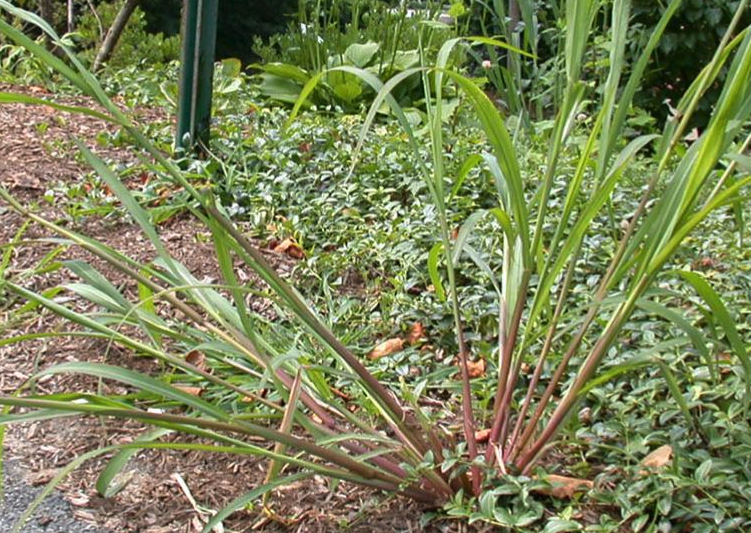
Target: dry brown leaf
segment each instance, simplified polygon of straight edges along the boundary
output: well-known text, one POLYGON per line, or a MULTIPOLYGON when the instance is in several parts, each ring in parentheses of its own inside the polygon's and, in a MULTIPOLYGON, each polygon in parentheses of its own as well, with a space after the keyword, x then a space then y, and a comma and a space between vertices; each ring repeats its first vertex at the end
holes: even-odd
POLYGON ((572 499, 576 493, 593 489, 593 482, 585 479, 556 475, 548 475, 545 479, 552 485, 550 487, 535 489, 536 492, 554 497, 560 499, 572 499))
POLYGON ((79 494, 73 496, 66 499, 71 503, 71 504, 78 507, 82 507, 86 506, 90 503, 90 499, 88 496, 79 493, 79 494))
POLYGON ((190 364, 201 370, 206 370, 206 364, 204 355, 198 350, 191 350, 185 357, 185 361, 190 364))
POLYGON ((490 429, 484 429, 475 432, 475 439, 477 443, 483 443, 488 441, 491 431, 490 429))
MULTIPOLYGON (((641 462, 641 465, 650 469, 655 469, 662 468, 670 462, 673 452, 672 446, 668 445, 663 445, 649 453, 641 462)), ((640 473, 644 474, 647 472, 643 471, 640 473)))
POLYGON ((406 339, 409 344, 414 344, 420 340, 426 338, 425 329, 421 322, 415 322, 411 327, 406 339))
POLYGON ((298 259, 303 259, 305 256, 305 254, 301 247, 291 238, 286 238, 272 250, 277 253, 283 253, 293 258, 298 259))
POLYGON ((470 378, 477 378, 485 375, 485 370, 486 368, 484 359, 480 359, 477 361, 467 361, 468 373, 470 378))
POLYGON ((58 473, 58 469, 52 468, 44 469, 30 475, 29 483, 34 486, 46 484, 55 477, 58 473))
POLYGON ((200 396, 203 392, 204 389, 200 387, 189 386, 177 385, 172 385, 177 389, 190 395, 195 396, 200 396))
POLYGON ((345 393, 337 388, 331 387, 331 391, 337 396, 341 398, 346 401, 348 401, 352 400, 352 396, 348 394, 345 393))
POLYGON ((376 360, 388 355, 401 351, 404 345, 404 341, 400 338, 392 338, 378 344, 368 355, 369 359, 376 360))

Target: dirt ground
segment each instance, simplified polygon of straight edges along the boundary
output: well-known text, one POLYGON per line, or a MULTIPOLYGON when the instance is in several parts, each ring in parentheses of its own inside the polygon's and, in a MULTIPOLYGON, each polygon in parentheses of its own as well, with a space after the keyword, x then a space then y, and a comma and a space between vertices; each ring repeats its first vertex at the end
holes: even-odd
MULTIPOLYGON (((93 487, 106 459, 92 460, 68 477, 61 487, 77 518, 117 533, 199 532, 210 513, 262 482, 267 464, 257 459, 174 451, 147 451, 136 454, 126 470, 127 484, 116 496, 104 500, 93 487)), ((77 137, 107 160, 130 166, 137 158, 125 150, 102 148, 96 136, 112 129, 94 118, 69 114, 38 106, 9 104, 0 106, 0 183, 24 203, 49 219, 65 219, 65 213, 44 199, 45 192, 62 184, 77 183, 90 170, 82 163, 72 140, 77 137)), ((225 525, 225 531, 362 532, 420 532, 421 510, 410 502, 343 483, 333 492, 326 481, 318 477, 277 490, 274 508, 283 519, 273 521, 254 511, 237 512, 225 525)), ((6 432, 5 453, 24 468, 29 482, 38 486, 50 480, 60 468, 83 453, 105 445, 132 441, 145 430, 140 424, 89 418, 75 418, 13 426, 6 432)), ((97 361, 155 373, 159 365, 97 339, 53 337, 0 346, 0 394, 11 395, 38 369, 68 361, 97 361)), ((219 274, 201 224, 184 214, 163 224, 159 230, 170 252, 200 279, 217 279, 219 274)), ((89 217, 66 225, 102 241, 143 262, 154 257, 150 245, 135 226, 121 219, 89 217)), ((23 277, 57 247, 50 243, 31 242, 14 248, 7 273, 37 292, 72 280, 72 274, 63 269, 23 277)), ((38 310, 10 323, 10 312, 18 303, 8 301, 0 292, 0 340, 27 333, 71 330, 70 326, 48 312, 38 310)), ((38 381, 31 392, 94 391, 124 392, 91 378, 62 374, 38 381)), ((0 200, 0 245, 13 241, 25 220, 0 200)), ((77 249, 62 250, 54 259, 85 258, 101 269, 115 284, 131 290, 121 275, 77 249)), ((432 525, 424 531, 458 532, 467 531, 461 523, 448 521, 432 525)), ((270 258, 282 272, 291 270, 295 259, 268 251, 270 258)), ((42 88, 0 86, 0 91, 24 92, 39 97, 51 97, 42 88)), ((137 110, 142 120, 167 120, 158 110, 137 110)), ((22 237, 30 241, 47 236, 40 228, 29 226, 22 237)), ((90 105, 84 98, 63 98, 65 104, 90 105)), ((84 302, 72 299, 67 304, 85 309, 84 302)))

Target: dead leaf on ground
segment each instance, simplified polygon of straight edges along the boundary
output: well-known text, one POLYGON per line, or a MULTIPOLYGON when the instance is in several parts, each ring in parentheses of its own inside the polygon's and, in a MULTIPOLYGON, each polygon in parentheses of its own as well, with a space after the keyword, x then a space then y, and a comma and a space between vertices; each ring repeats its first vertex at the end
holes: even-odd
POLYGON ((368 358, 372 360, 376 360, 388 355, 401 351, 404 346, 404 341, 400 338, 392 338, 378 344, 369 354, 368 358))
POLYGON ((486 368, 485 361, 484 359, 480 359, 476 361, 468 361, 467 363, 469 378, 473 379, 484 376, 486 368))
POLYGON ((185 361, 190 364, 201 370, 206 370, 206 364, 204 355, 198 350, 191 350, 185 357, 185 361))
POLYGON ((347 394, 340 390, 334 387, 331 387, 331 391, 337 396, 341 398, 346 401, 348 401, 352 400, 352 396, 348 394, 347 394))
POLYGON ((51 480, 59 473, 57 468, 50 468, 48 469, 44 469, 34 473, 29 476, 29 482, 32 486, 36 486, 46 484, 51 480))
POLYGON ((415 322, 411 327, 406 339, 409 344, 414 344, 420 340, 425 339, 426 337, 425 329, 421 322, 415 322))
MULTIPOLYGON (((673 452, 672 446, 668 445, 663 445, 649 453, 641 462, 641 465, 650 469, 658 469, 667 465, 671 460, 673 452)), ((646 470, 642 470, 640 474, 646 474, 646 470)))
POLYGON ((483 443, 488 441, 491 431, 490 429, 484 429, 475 432, 475 439, 477 443, 483 443))
POLYGON ((536 492, 550 496, 559 499, 572 499, 576 493, 591 490, 593 487, 593 482, 589 480, 558 475, 548 475, 545 479, 552 486, 534 490, 536 492))
POLYGON ((200 387, 191 386, 177 385, 172 385, 177 389, 192 396, 201 396, 204 389, 200 387))
POLYGON ((292 238, 286 238, 281 243, 274 247, 273 251, 277 253, 283 253, 293 258, 298 259, 302 259, 306 256, 303 250, 292 238))

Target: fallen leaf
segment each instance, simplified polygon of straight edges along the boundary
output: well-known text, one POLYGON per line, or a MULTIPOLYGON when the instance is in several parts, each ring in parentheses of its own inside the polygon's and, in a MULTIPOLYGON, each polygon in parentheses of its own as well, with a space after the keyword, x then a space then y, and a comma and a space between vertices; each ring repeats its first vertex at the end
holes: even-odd
POLYGON ((420 340, 426 338, 425 329, 421 322, 415 322, 411 327, 406 339, 409 344, 414 344, 420 340))
POLYGON ((44 469, 30 475, 29 483, 33 486, 37 486, 39 485, 46 484, 58 474, 58 469, 51 468, 49 469, 44 469))
POLYGON ((273 249, 274 252, 279 253, 283 253, 293 258, 298 259, 303 259, 305 256, 305 254, 301 247, 291 238, 285 239, 273 249))
POLYGON ((695 128, 684 137, 684 141, 685 140, 689 142, 693 142, 699 139, 700 138, 700 134, 698 128, 695 128))
POLYGON ((352 396, 345 393, 338 389, 334 387, 331 387, 331 391, 337 396, 341 398, 346 401, 348 401, 352 400, 352 396))
POLYGON ((475 432, 475 439, 477 443, 483 443, 488 441, 491 431, 490 429, 484 429, 475 432))
POLYGON ((192 396, 200 396, 203 392, 204 389, 200 387, 189 386, 177 385, 173 385, 175 388, 192 396))
POLYGON ((201 370, 205 370, 206 368, 205 357, 200 351, 196 350, 191 350, 185 357, 185 361, 190 364, 201 370))
POLYGON ((376 360, 400 351, 403 349, 404 341, 400 338, 391 338, 377 345, 368 355, 369 359, 376 360))
POLYGON ((78 495, 67 499, 72 505, 80 507, 86 506, 90 503, 90 499, 86 495, 78 494, 78 495))
MULTIPOLYGON (((672 446, 668 445, 663 445, 649 453, 641 462, 641 465, 650 469, 658 469, 663 467, 669 463, 672 457, 673 451, 672 446)), ((646 471, 642 470, 640 474, 646 474, 646 471)))
POLYGON ((557 475, 548 475, 545 479, 550 483, 551 487, 540 488, 533 491, 560 499, 572 499, 576 493, 586 491, 593 488, 593 482, 589 480, 579 478, 575 478, 557 475))
POLYGON ((480 359, 477 361, 468 361, 467 363, 469 378, 477 378, 485 375, 485 359, 480 359))

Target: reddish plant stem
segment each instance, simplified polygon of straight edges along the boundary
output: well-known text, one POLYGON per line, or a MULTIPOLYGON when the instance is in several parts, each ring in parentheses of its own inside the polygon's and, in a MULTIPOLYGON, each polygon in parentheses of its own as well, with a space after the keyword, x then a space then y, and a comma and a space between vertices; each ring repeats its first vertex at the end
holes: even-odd
POLYGON ((512 317, 507 341, 503 348, 502 358, 496 393, 496 408, 485 456, 486 463, 493 465, 495 458, 494 450, 497 445, 502 425, 507 414, 507 406, 503 403, 508 383, 508 379, 511 366, 511 359, 520 328, 520 324, 526 298, 530 274, 528 270, 523 274, 520 288, 512 317))
POLYGON ((534 461, 544 446, 548 444, 560 427, 568 414, 576 403, 580 391, 593 375, 599 364, 641 296, 653 277, 645 275, 641 279, 626 302, 622 303, 614 314, 603 335, 599 338, 573 383, 552 414, 550 420, 539 437, 534 442, 519 458, 516 463, 517 467, 524 472, 528 473, 534 461))
MULTIPOLYGON (((472 395, 468 364, 468 353, 462 327, 461 321, 457 313, 457 338, 459 346, 459 350, 460 368, 462 380, 462 403, 463 425, 467 446, 468 455, 470 461, 474 461, 477 456, 477 444, 475 434, 475 426, 474 415, 472 405, 472 395)), ((478 496, 482 483, 481 470, 474 464, 471 468, 472 478, 472 493, 478 496)), ((458 307, 458 297, 452 290, 455 303, 458 307)))
POLYGON ((531 406, 533 394, 539 382, 542 372, 544 368, 544 364, 550 351, 557 328, 558 322, 565 306, 566 297, 568 292, 573 275, 576 258, 578 254, 578 250, 574 254, 574 258, 570 264, 565 277, 551 323, 548 327, 547 333, 542 350, 537 362, 533 376, 530 382, 510 439, 505 452, 504 459, 509 460, 516 452, 516 446, 519 435, 528 411, 531 406))

